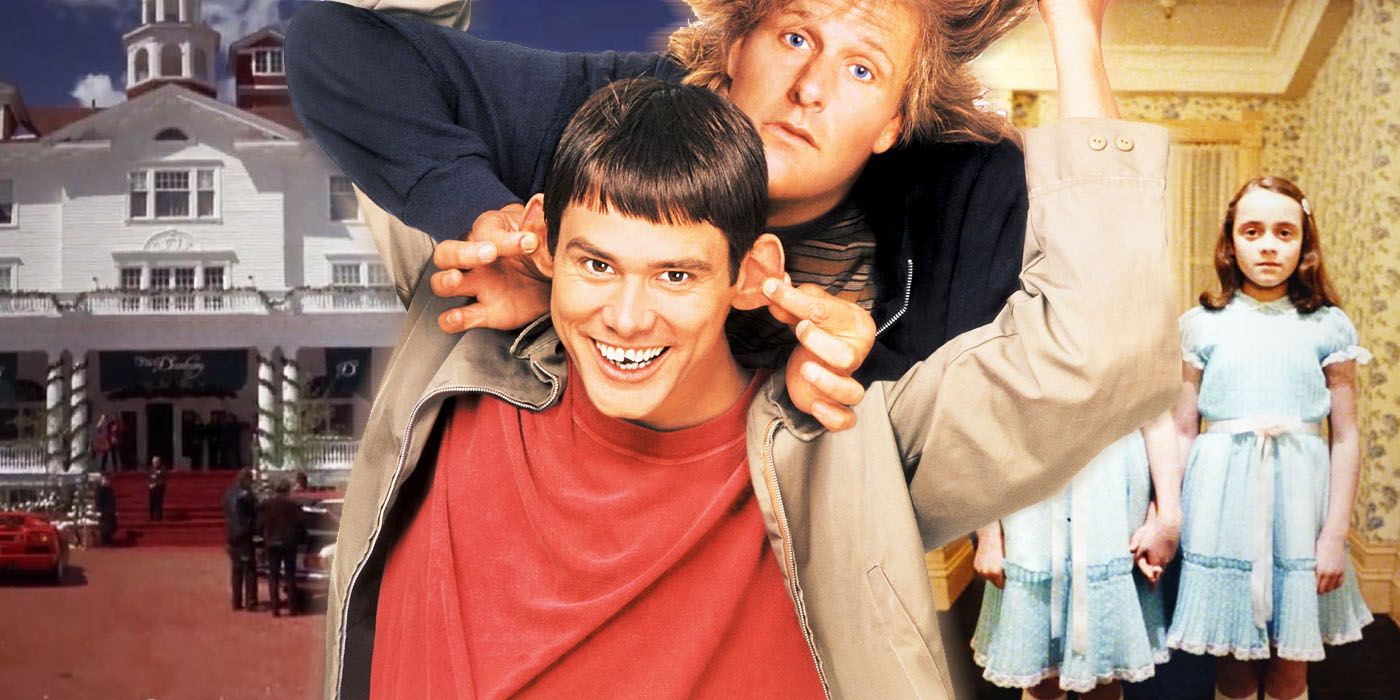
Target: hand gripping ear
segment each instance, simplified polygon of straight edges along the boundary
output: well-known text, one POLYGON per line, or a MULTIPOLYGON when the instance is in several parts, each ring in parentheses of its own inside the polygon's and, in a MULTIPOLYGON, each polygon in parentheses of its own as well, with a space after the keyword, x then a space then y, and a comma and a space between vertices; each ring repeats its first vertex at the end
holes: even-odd
POLYGON ((783 279, 785 274, 785 256, 782 244, 775 235, 766 233, 759 236, 748 253, 741 259, 736 283, 737 293, 732 302, 733 307, 740 310, 750 310, 767 306, 769 301, 762 291, 763 282, 770 278, 783 279))
POLYGON ((533 233, 537 236, 538 247, 531 257, 535 266, 543 276, 553 279, 553 256, 548 244, 548 234, 543 205, 544 193, 537 193, 527 201, 525 211, 520 226, 520 231, 533 233))

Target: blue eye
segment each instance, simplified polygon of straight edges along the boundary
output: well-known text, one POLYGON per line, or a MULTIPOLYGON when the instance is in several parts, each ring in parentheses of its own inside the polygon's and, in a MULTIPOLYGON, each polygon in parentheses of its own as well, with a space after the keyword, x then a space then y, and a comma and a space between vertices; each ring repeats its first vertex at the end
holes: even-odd
POLYGON ((796 33, 789 32, 782 35, 782 38, 785 43, 791 47, 796 48, 805 48, 807 45, 807 39, 801 35, 796 33))
POLYGON ((851 65, 851 72, 853 76, 862 81, 868 81, 873 79, 873 72, 864 65, 856 64, 851 65))

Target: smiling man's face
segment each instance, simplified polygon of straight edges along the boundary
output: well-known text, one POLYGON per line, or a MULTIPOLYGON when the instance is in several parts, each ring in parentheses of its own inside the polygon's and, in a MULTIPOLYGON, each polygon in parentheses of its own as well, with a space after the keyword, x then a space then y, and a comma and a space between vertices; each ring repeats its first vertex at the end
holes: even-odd
POLYGON ((661 430, 673 430, 697 424, 728 409, 734 399, 733 384, 742 378, 724 337, 724 323, 741 285, 731 281, 728 239, 714 225, 657 223, 574 204, 564 210, 554 259, 551 298, 552 321, 591 402, 603 413, 661 430))

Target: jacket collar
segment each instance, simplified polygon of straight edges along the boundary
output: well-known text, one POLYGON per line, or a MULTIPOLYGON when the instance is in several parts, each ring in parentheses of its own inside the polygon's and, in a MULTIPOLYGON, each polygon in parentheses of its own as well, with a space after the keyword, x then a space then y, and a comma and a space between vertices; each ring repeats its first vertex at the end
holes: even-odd
POLYGON ((491 393, 518 405, 536 410, 547 408, 559 398, 566 378, 567 364, 566 354, 546 314, 527 326, 517 334, 487 329, 473 329, 462 333, 429 383, 424 395, 455 390, 491 393))
POLYGON ((797 409, 792 403, 786 389, 784 373, 780 367, 769 379, 759 398, 754 404, 754 410, 762 410, 768 417, 780 419, 790 432, 803 442, 810 442, 826 432, 825 427, 813 417, 797 409))

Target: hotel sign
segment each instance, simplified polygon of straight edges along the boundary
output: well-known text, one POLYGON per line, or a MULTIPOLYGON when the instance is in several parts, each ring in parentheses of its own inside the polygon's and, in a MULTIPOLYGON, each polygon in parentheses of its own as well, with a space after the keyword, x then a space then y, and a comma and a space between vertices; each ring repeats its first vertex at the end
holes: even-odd
POLYGON ((232 396, 242 390, 248 379, 248 356, 246 350, 159 350, 161 351, 105 352, 99 353, 101 373, 100 386, 104 393, 141 397, 170 396, 232 396))
POLYGON ((325 348, 325 361, 329 383, 326 390, 328 398, 348 398, 357 394, 367 399, 371 397, 369 380, 371 353, 371 348, 325 348))

